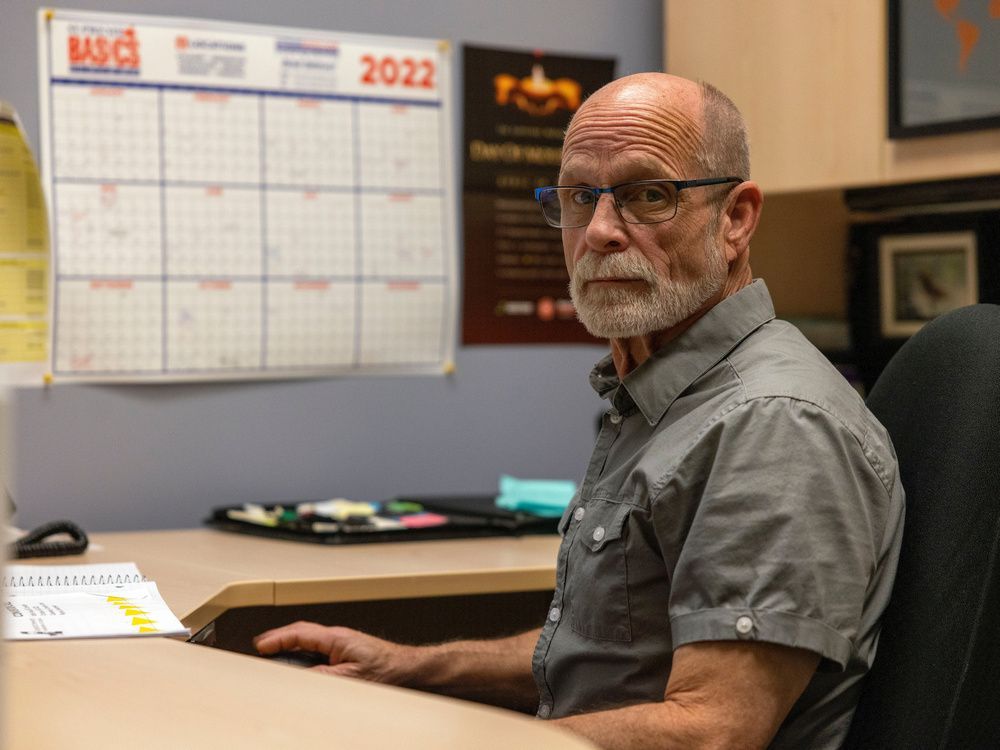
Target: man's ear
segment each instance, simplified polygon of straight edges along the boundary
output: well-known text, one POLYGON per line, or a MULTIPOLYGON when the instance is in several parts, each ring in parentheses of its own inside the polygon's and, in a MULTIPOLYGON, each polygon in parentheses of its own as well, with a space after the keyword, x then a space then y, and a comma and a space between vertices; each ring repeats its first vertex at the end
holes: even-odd
POLYGON ((722 217, 722 238, 725 244, 727 260, 731 262, 748 250, 751 238, 758 224, 763 204, 763 195, 759 186, 754 181, 745 181, 733 188, 727 197, 722 217))

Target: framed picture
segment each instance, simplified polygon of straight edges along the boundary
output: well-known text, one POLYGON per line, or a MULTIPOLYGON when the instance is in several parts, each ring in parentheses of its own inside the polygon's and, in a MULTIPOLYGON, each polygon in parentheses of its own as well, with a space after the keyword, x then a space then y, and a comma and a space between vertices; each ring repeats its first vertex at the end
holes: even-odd
POLYGON ((849 230, 848 284, 848 318, 851 354, 865 388, 870 389, 887 362, 911 335, 936 316, 955 308, 979 302, 1000 303, 1000 210, 983 210, 890 216, 880 220, 852 223, 849 230))
POLYGON ((927 321, 956 308, 976 303, 979 298, 975 231, 960 232, 887 235, 879 239, 880 319, 882 337, 905 337, 916 333, 927 321))
POLYGON ((888 0, 889 138, 904 138, 1000 127, 1000 7, 997 2, 961 2, 955 0, 888 0))

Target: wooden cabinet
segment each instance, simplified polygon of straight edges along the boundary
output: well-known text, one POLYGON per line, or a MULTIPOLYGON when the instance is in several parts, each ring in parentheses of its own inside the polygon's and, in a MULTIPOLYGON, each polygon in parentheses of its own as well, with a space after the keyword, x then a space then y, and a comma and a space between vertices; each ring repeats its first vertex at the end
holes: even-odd
POLYGON ((665 68, 668 72, 713 83, 732 97, 745 115, 749 125, 754 176, 767 192, 791 192, 941 179, 1000 172, 1000 130, 893 141, 887 139, 887 13, 885 0, 665 0, 666 48, 665 68))

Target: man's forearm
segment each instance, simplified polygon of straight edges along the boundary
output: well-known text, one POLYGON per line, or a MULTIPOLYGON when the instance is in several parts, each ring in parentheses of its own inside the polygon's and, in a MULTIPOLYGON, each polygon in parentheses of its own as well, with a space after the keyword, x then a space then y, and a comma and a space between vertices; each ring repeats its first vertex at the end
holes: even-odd
POLYGON ((538 629, 503 639, 458 641, 419 648, 414 670, 406 684, 411 687, 525 711, 535 710, 538 696, 531 669, 532 653, 541 631, 538 629))
POLYGON ((671 669, 663 701, 562 718, 554 722, 587 738, 606 750, 657 748, 744 748, 748 750, 767 747, 814 674, 819 663, 819 655, 811 651, 763 642, 720 642, 696 642, 680 646, 674 651, 671 669))
POLYGON ((720 717, 704 707, 691 706, 667 700, 659 703, 650 703, 557 719, 553 723, 588 739, 604 750, 694 750, 700 748, 764 748, 767 744, 766 737, 762 742, 749 731, 742 735, 732 724, 739 724, 720 717))

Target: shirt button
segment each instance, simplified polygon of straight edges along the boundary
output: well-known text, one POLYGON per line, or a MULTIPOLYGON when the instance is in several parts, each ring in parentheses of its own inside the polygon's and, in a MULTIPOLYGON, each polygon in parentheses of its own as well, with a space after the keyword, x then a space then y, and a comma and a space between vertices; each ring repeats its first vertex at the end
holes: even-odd
POLYGON ((559 607, 552 607, 549 612, 548 616, 550 621, 554 623, 558 622, 560 618, 561 614, 559 607))
POLYGON ((609 412, 609 418, 612 424, 619 424, 622 420, 621 414, 613 410, 609 412))
POLYGON ((542 703, 539 707, 537 714, 541 719, 547 719, 551 714, 552 706, 546 703, 542 703))
POLYGON ((593 530, 592 536, 594 540, 599 542, 604 538, 605 534, 605 530, 603 526, 599 526, 593 530))
POLYGON ((573 518, 577 521, 582 520, 585 514, 585 508, 579 507, 574 511, 573 518))
POLYGON ((741 616, 736 620, 735 627, 736 631, 741 635, 746 635, 750 633, 754 626, 753 620, 748 616, 741 616))

